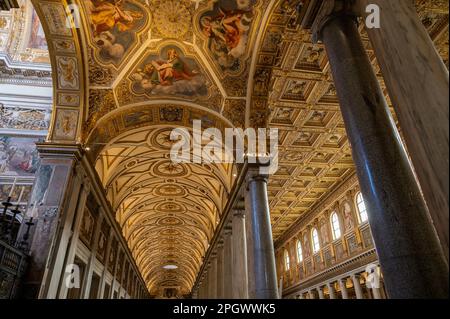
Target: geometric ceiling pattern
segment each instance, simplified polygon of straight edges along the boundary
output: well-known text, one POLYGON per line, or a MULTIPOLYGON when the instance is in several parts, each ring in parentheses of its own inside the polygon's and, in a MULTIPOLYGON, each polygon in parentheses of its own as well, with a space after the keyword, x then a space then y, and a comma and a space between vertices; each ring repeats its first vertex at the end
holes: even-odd
POLYGON ((176 165, 169 159, 169 152, 173 142, 169 139, 173 127, 166 126, 150 128, 146 127, 123 134, 112 141, 104 148, 97 161, 96 168, 107 192, 107 196, 115 211, 118 222, 151 293, 158 296, 165 292, 158 289, 175 289, 181 294, 188 294, 192 286, 219 221, 233 182, 233 166, 229 164, 176 165))

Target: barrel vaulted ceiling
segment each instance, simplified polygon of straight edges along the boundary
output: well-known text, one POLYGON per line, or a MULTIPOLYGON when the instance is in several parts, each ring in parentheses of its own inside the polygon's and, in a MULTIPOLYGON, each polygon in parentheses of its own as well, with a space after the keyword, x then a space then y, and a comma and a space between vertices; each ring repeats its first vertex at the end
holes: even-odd
MULTIPOLYGON (((176 127, 191 128, 194 120, 202 120, 207 127, 271 127, 280 129, 280 170, 268 181, 274 238, 278 239, 298 220, 339 185, 354 174, 354 167, 324 46, 311 44, 311 34, 298 26, 309 0, 90 0, 69 2, 80 6, 80 19, 71 20, 72 30, 65 29, 64 8, 60 0, 33 1, 46 30, 55 76, 55 120, 50 139, 57 141, 77 141, 89 146, 90 154, 125 237, 152 294, 159 295, 166 288, 176 288, 180 294, 187 294, 192 287, 234 182, 235 167, 228 165, 174 165, 169 158, 170 141, 169 132, 176 127), (176 61, 176 69, 164 67, 176 61), (170 264, 178 269, 163 269, 170 264)), ((417 0, 416 4, 421 18, 448 66, 448 5, 446 1, 417 0)), ((361 26, 361 34, 382 85, 383 81, 368 39, 361 26)))

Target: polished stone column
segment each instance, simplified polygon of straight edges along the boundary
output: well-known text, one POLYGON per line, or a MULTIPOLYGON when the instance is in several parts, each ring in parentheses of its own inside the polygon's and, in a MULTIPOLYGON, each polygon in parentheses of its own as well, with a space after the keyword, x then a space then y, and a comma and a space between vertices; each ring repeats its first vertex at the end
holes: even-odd
POLYGON ((322 39, 327 51, 348 136, 352 146, 353 155, 362 192, 365 198, 369 214, 369 219, 380 262, 385 278, 386 289, 391 298, 448 298, 448 268, 434 229, 430 221, 427 210, 387 104, 363 45, 354 18, 344 13, 328 13, 321 12, 315 26, 315 31, 318 38, 322 39))
POLYGON ((352 275, 351 277, 353 284, 355 292, 357 299, 365 299, 364 296, 362 288, 360 282, 360 275, 354 274, 356 275, 352 275))
POLYGON ((247 236, 251 238, 251 243, 248 247, 249 255, 249 282, 253 283, 253 291, 250 292, 250 297, 257 299, 278 299, 278 292, 275 257, 269 209, 267 189, 267 177, 260 175, 258 166, 250 168, 247 182, 248 190, 246 205, 246 216, 249 220, 247 231, 247 236))
POLYGON ((336 292, 334 288, 334 284, 332 283, 328 283, 327 286, 330 298, 331 299, 336 299, 336 292))
POLYGON ((206 267, 204 286, 204 299, 209 299, 210 297, 210 273, 209 275, 210 269, 211 264, 207 264, 209 265, 206 267))
POLYGON ((338 281, 342 297, 342 299, 349 299, 348 292, 346 285, 346 279, 339 279, 338 281))
POLYGON ((211 263, 210 268, 208 272, 209 289, 208 290, 208 299, 217 299, 217 256, 213 255, 211 259, 211 263))
POLYGON ((199 290, 200 292, 200 299, 206 299, 207 297, 207 286, 208 288, 207 281, 207 275, 206 272, 203 276, 202 281, 200 284, 199 290))
POLYGON ((232 231, 231 227, 226 227, 224 233, 224 296, 222 296, 226 299, 232 299, 233 295, 233 280, 234 282, 233 273, 233 250, 232 231))
POLYGON ((392 101, 401 126, 404 137, 427 203, 444 251, 448 260, 449 244, 449 139, 449 73, 441 57, 435 48, 434 44, 416 11, 414 1, 406 0, 387 1, 383 0, 360 0, 361 8, 361 15, 366 16, 366 7, 371 4, 378 5, 381 11, 381 28, 367 29, 369 37, 372 43, 392 101))
POLYGON ((225 243, 221 242, 218 244, 217 253, 217 299, 224 299, 224 283, 225 285, 224 278, 224 244, 225 243))
POLYGON ((325 299, 323 289, 322 287, 318 287, 317 290, 319 298, 320 299, 325 299))
POLYGON ((381 292, 380 293, 380 288, 372 288, 372 291, 374 299, 382 299, 381 292))
POLYGON ((232 223, 232 227, 233 235, 232 233, 233 251, 233 266, 232 295, 233 299, 248 299, 248 279, 247 256, 246 234, 245 223, 245 212, 242 210, 236 210, 233 216, 232 223))

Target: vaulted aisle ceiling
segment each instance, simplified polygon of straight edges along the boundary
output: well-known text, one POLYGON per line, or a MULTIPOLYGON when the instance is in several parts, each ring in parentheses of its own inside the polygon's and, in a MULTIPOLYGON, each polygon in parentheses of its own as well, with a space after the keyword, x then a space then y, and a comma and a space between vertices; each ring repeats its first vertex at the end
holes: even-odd
POLYGON ((116 213, 116 218, 138 265, 153 294, 160 294, 159 288, 176 288, 180 294, 188 294, 194 282, 225 205, 233 180, 233 166, 229 164, 209 164, 200 165, 190 164, 178 165, 171 162, 169 152, 173 142, 170 139, 170 132, 175 127, 165 126, 140 128, 123 134, 109 143, 103 150, 97 162, 97 170, 104 184, 108 197, 116 213))

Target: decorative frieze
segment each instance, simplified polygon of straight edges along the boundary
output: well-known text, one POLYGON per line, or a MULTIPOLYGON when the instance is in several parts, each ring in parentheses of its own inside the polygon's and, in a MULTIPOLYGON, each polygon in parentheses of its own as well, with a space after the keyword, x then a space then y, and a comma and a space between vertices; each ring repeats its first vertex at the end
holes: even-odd
POLYGON ((17 107, 10 108, 0 104, 0 128, 10 129, 25 130, 47 130, 49 126, 50 122, 50 118, 51 112, 49 109, 45 110, 39 109, 31 109, 27 108, 17 107))

